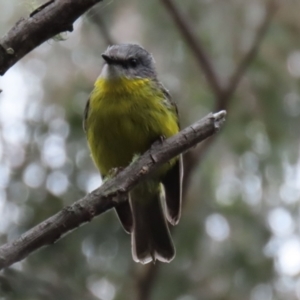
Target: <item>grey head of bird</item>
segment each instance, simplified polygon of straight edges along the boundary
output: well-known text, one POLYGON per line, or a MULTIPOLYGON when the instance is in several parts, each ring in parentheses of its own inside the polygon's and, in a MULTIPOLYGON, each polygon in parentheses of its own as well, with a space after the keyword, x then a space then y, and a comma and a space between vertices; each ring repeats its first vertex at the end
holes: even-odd
POLYGON ((100 76, 109 79, 116 79, 124 77, 128 79, 143 78, 155 79, 156 77, 155 63, 152 55, 142 47, 137 44, 121 44, 117 45, 109 46, 102 56, 105 62, 100 76))

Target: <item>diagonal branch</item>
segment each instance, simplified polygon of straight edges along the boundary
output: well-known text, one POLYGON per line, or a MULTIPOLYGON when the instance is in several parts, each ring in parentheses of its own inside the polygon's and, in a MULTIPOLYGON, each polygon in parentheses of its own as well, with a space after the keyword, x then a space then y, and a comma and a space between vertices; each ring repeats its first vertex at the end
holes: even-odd
POLYGON ((76 228, 80 225, 91 220, 96 216, 110 209, 122 201, 121 195, 125 194, 139 182, 144 179, 173 157, 177 156, 217 132, 225 120, 226 112, 222 111, 215 114, 210 114, 204 118, 183 130, 176 135, 152 146, 149 150, 138 159, 112 179, 107 181, 99 188, 73 204, 65 208, 59 212, 28 231, 19 238, 0 247, 0 270, 5 267, 9 266, 15 262, 22 260, 34 251, 46 245, 52 244, 61 238, 61 236, 76 228))
MULTIPOLYGON (((261 24, 258 28, 254 39, 252 44, 249 49, 245 54, 236 68, 226 88, 222 92, 221 96, 217 100, 215 106, 216 111, 223 109, 227 110, 233 95, 243 76, 257 55, 261 44, 266 34, 270 24, 273 16, 277 9, 277 2, 274 0, 270 0, 266 6, 266 14, 264 19, 261 24)), ((205 153, 215 139, 213 138, 200 145, 202 146, 199 149, 191 151, 186 155, 185 164, 185 184, 189 184, 189 177, 193 172, 195 168, 199 163, 203 157, 205 153)))
POLYGON ((260 45, 266 33, 273 16, 277 8, 277 2, 274 0, 269 0, 267 4, 266 15, 261 25, 257 31, 255 38, 252 45, 242 59, 232 76, 227 87, 222 87, 220 81, 208 55, 206 55, 204 48, 201 42, 194 33, 187 20, 173 1, 174 0, 161 0, 168 12, 169 12, 187 44, 193 52, 198 63, 204 73, 211 88, 217 99, 217 110, 226 109, 227 103, 235 91, 241 79, 249 66, 257 54, 260 45))
POLYGON ((101 13, 101 11, 96 9, 92 9, 88 15, 89 19, 92 21, 99 31, 104 40, 107 45, 111 45, 116 44, 116 43, 110 33, 109 29, 106 25, 101 13))
MULTIPOLYGON (((278 4, 276 0, 268 0, 268 3, 266 5, 266 13, 264 19, 261 24, 258 28, 252 44, 249 49, 239 63, 236 68, 227 86, 224 90, 221 96, 217 101, 215 105, 215 110, 219 110, 223 109, 227 110, 233 95, 237 87, 245 73, 257 55, 261 44, 266 34, 271 22, 274 15, 278 7, 278 4)), ((188 179, 188 177, 199 163, 202 158, 208 149, 215 139, 213 138, 208 141, 202 144, 198 151, 191 151, 188 153, 190 160, 186 167, 190 167, 189 173, 187 174, 186 179, 188 179)))
POLYGON ((75 20, 94 5, 103 0, 57 0, 55 1, 51 0, 41 6, 33 12, 31 13, 29 17, 20 19, 8 33, 0 39, 0 75, 4 75, 7 70, 23 57, 35 48, 47 40, 60 33, 66 31, 72 31, 75 20))
POLYGON ((163 4, 172 17, 174 21, 181 33, 183 38, 185 39, 187 44, 190 48, 194 54, 196 59, 200 66, 203 70, 208 82, 211 87, 214 94, 215 94, 216 98, 220 98, 222 94, 222 87, 220 83, 217 75, 213 66, 210 61, 209 57, 206 54, 204 49, 202 45, 198 40, 187 20, 183 15, 175 4, 172 0, 160 0, 163 4))
POLYGON ((275 0, 270 0, 267 5, 265 18, 257 30, 256 35, 251 46, 237 66, 230 80, 228 85, 224 91, 222 96, 219 100, 216 108, 219 110, 222 109, 226 109, 228 101, 234 93, 236 89, 244 74, 252 62, 255 58, 259 50, 259 48, 268 29, 273 16, 277 9, 277 4, 275 0))

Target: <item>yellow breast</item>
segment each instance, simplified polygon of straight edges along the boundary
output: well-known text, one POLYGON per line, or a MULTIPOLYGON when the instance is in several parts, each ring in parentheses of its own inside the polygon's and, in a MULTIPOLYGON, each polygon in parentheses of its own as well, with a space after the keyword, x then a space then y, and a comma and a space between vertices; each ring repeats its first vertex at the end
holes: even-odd
POLYGON ((110 169, 118 167, 125 167, 130 163, 134 155, 144 153, 151 145, 151 144, 161 136, 170 137, 179 131, 176 112, 165 104, 165 98, 162 91, 153 84, 150 79, 139 79, 131 80, 127 79, 109 80, 100 79, 96 81, 94 90, 91 95, 89 112, 87 120, 87 135, 89 144, 93 158, 102 175, 106 175, 110 169))

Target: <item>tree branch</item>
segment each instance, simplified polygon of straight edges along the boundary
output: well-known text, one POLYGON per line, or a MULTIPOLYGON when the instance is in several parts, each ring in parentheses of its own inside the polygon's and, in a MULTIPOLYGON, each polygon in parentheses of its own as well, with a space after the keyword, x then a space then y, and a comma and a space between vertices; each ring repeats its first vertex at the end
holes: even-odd
MULTIPOLYGON (((214 110, 218 111, 222 109, 227 110, 231 99, 235 91, 243 76, 257 55, 258 51, 268 29, 272 19, 278 7, 278 4, 276 0, 268 0, 268 3, 266 5, 266 13, 264 19, 261 24, 258 28, 252 44, 249 49, 244 55, 240 62, 237 66, 231 78, 228 83, 227 87, 225 87, 220 96, 217 100, 215 106, 214 110)), ((193 172, 193 171, 203 157, 207 150, 213 142, 215 138, 213 138, 200 145, 202 146, 196 150, 198 151, 193 150, 187 153, 185 161, 185 188, 189 181, 189 177, 193 172)))
POLYGON ((190 48, 194 54, 196 59, 206 76, 208 83, 211 87, 217 99, 221 96, 222 92, 222 87, 220 83, 217 75, 211 63, 209 58, 206 54, 204 49, 202 45, 198 40, 187 20, 183 15, 175 4, 172 0, 161 0, 165 7, 172 17, 174 21, 181 33, 183 38, 185 39, 187 44, 190 48))
POLYGON ((167 10, 170 14, 186 42, 194 54, 196 59, 204 73, 211 88, 217 99, 217 110, 226 109, 227 103, 235 91, 243 75, 257 54, 259 47, 268 28, 271 20, 277 8, 277 4, 275 0, 269 0, 267 4, 266 15, 256 34, 255 38, 252 45, 242 59, 232 76, 227 87, 222 87, 220 81, 208 55, 206 55, 205 50, 201 42, 194 33, 186 18, 185 18, 176 5, 172 0, 161 0, 167 10))
POLYGON ((106 25, 101 14, 101 11, 96 9, 92 9, 88 15, 88 16, 92 23, 96 26, 104 40, 107 45, 112 45, 116 44, 116 43, 111 35, 109 30, 106 25))
POLYGON ((142 272, 136 272, 135 275, 136 293, 137 291, 136 298, 136 299, 141 300, 150 300, 151 296, 152 288, 157 277, 158 271, 160 270, 159 267, 162 264, 148 264, 141 270, 140 271, 142 272))
POLYGON ((73 30, 73 24, 77 18, 81 16, 85 12, 94 5, 103 0, 54 0, 47 2, 31 13, 29 17, 20 19, 8 33, 0 39, 0 75, 4 75, 6 71, 18 61, 32 50, 41 44, 45 41, 62 32, 73 30))
POLYGON ((122 201, 122 196, 132 189, 137 183, 144 179, 173 157, 177 156, 217 132, 225 120, 226 112, 222 111, 215 114, 210 114, 204 118, 183 130, 174 136, 154 145, 136 161, 122 171, 114 178, 105 182, 101 187, 71 205, 66 207, 62 210, 25 233, 19 238, 0 247, 0 269, 7 267, 14 263, 23 259, 31 253, 45 245, 53 244, 64 234, 84 223, 90 221, 96 216, 110 209, 122 201))
POLYGON ((220 98, 216 107, 217 110, 226 109, 227 103, 235 91, 239 83, 247 69, 256 56, 262 41, 268 29, 273 16, 277 9, 277 3, 273 0, 269 0, 266 9, 266 14, 264 19, 257 31, 254 39, 252 44, 240 62, 237 66, 231 78, 227 87, 224 91, 222 97, 220 98))
MULTIPOLYGON (((199 65, 205 74, 207 79, 216 98, 215 110, 217 111, 223 109, 227 110, 230 101, 239 83, 247 69, 258 53, 259 47, 266 33, 277 7, 276 0, 269 0, 266 9, 266 15, 262 23, 258 29, 252 45, 250 47, 236 68, 226 87, 222 87, 216 72, 207 55, 201 42, 194 33, 188 23, 188 22, 172 0, 161 0, 170 14, 186 42, 194 54, 199 65)), ((190 177, 195 169, 203 158, 207 150, 214 140, 214 137, 202 143, 201 147, 196 150, 192 150, 187 153, 184 158, 184 178, 183 191, 186 191, 190 181, 190 177)), ((150 299, 150 293, 159 270, 159 264, 149 266, 141 277, 137 276, 136 277, 138 281, 137 288, 137 300, 143 300, 150 299)))

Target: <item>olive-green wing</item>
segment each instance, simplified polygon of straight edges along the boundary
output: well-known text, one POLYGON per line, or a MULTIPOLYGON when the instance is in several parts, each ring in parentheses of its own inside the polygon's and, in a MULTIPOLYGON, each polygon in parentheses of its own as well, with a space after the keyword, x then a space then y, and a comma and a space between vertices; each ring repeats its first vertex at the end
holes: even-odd
MULTIPOLYGON (((181 215, 182 193, 183 166, 183 160, 181 154, 178 159, 171 169, 166 173, 162 181, 165 191, 167 211, 167 219, 172 225, 176 225, 179 221, 181 215)), ((171 96, 168 91, 167 91, 160 82, 160 87, 162 90, 167 104, 174 112, 177 117, 178 124, 180 129, 179 121, 178 110, 175 102, 173 101, 171 96)))
POLYGON ((178 110, 176 103, 172 98, 168 90, 163 86, 161 82, 158 82, 159 87, 163 93, 164 97, 165 105, 171 110, 172 110, 177 117, 177 122, 180 129, 179 115, 178 110))
POLYGON ((84 110, 83 119, 83 128, 86 133, 87 130, 87 120, 89 112, 90 104, 90 99, 88 99, 84 110))

